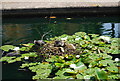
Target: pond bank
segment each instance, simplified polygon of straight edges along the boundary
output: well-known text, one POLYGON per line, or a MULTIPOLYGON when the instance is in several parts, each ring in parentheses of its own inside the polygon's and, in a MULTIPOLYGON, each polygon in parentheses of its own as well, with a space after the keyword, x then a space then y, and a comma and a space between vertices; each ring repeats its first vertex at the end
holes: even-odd
POLYGON ((84 7, 76 8, 78 7, 74 8, 70 7, 72 8, 48 8, 34 9, 35 8, 27 9, 17 9, 7 10, 3 10, 2 12, 3 18, 5 15, 5 17, 9 16, 7 17, 14 16, 40 16, 38 15, 43 16, 49 15, 50 16, 57 15, 61 16, 59 15, 68 15, 66 16, 73 15, 81 15, 79 16, 88 15, 86 16, 91 15, 119 15, 120 11, 119 12, 120 8, 120 7, 84 7))

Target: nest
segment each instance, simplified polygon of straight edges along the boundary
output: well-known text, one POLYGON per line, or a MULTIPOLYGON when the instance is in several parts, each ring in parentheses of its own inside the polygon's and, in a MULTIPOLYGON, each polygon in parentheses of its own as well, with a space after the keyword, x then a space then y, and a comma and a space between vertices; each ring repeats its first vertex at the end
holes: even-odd
POLYGON ((48 42, 42 46, 40 48, 38 51, 39 54, 54 55, 58 55, 69 54, 81 54, 79 53, 81 52, 76 50, 76 46, 72 44, 70 44, 64 41, 50 41, 52 42, 48 42))

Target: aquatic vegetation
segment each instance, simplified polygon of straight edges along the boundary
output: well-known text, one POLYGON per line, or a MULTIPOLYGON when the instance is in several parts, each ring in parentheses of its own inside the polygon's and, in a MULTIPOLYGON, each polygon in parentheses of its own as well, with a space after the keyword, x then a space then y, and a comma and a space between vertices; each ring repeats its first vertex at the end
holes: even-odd
POLYGON ((24 44, 20 44, 18 48, 18 46, 8 45, 1 46, 0 49, 2 49, 4 51, 3 56, 0 60, 1 61, 3 61, 3 63, 13 63, 18 61, 22 61, 22 66, 21 64, 20 68, 25 68, 31 70, 31 72, 35 72, 37 74, 32 78, 36 80, 41 79, 87 79, 96 80, 107 79, 105 80, 114 79, 120 79, 119 75, 119 69, 118 69, 120 62, 119 58, 115 58, 111 55, 120 54, 120 48, 118 40, 120 40, 120 38, 112 38, 104 36, 100 36, 96 34, 88 34, 84 32, 78 32, 73 35, 67 35, 65 34, 57 37, 51 38, 50 38, 49 42, 48 40, 44 40, 44 44, 38 45, 40 44, 32 43, 24 44), (14 54, 10 56, 7 56, 7 54, 12 52, 12 53, 17 51, 20 54, 14 54))

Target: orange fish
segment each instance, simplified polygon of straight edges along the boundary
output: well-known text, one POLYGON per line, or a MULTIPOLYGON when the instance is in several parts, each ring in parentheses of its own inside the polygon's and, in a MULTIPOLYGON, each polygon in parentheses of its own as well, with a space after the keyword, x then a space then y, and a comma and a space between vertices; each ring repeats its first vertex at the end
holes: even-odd
POLYGON ((56 16, 50 16, 50 18, 56 18, 56 16))

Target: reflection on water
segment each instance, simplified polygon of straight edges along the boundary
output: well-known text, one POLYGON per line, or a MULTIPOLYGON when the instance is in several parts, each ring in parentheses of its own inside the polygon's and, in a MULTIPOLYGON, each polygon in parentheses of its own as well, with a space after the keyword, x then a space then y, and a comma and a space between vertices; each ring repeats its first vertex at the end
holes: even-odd
POLYGON ((41 36, 45 33, 51 30, 52 30, 44 39, 52 37, 57 36, 64 34, 68 34, 71 35, 75 33, 76 32, 80 32, 78 31, 89 33, 93 33, 103 35, 107 35, 113 37, 120 37, 120 35, 117 33, 120 32, 118 29, 118 28, 120 24, 118 17, 73 17, 69 18, 65 17, 58 17, 53 19, 41 17, 35 17, 31 18, 19 18, 4 19, 3 22, 3 44, 13 44, 26 43, 32 41, 36 39, 41 39, 41 36))
POLYGON ((100 29, 103 29, 102 33, 103 35, 107 35, 113 37, 119 37, 119 34, 120 30, 117 29, 120 27, 120 23, 103 23, 102 27, 103 26, 104 27, 100 29))

